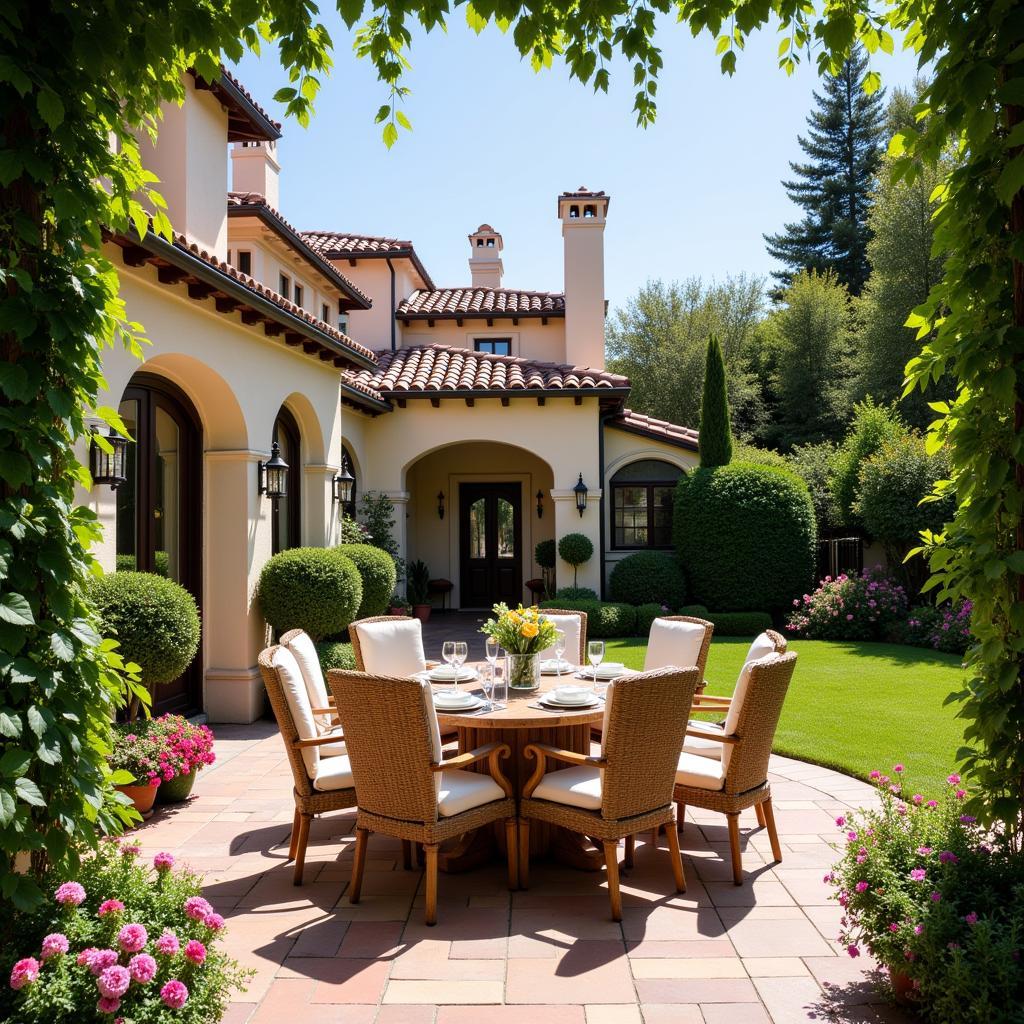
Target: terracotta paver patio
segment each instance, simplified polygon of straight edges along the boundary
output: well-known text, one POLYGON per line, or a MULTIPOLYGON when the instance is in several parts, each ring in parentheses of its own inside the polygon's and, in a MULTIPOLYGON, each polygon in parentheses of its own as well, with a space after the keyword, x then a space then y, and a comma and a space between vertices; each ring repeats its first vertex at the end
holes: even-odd
POLYGON ((688 884, 685 895, 675 895, 665 852, 639 839, 634 870, 622 873, 623 922, 611 922, 603 875, 538 863, 532 867, 530 891, 508 892, 503 864, 459 875, 441 875, 438 926, 423 925, 422 872, 402 870, 399 842, 371 836, 362 902, 352 907, 345 898, 355 840, 353 811, 334 813, 313 822, 306 862, 306 883, 294 888, 286 857, 293 811, 290 770, 273 724, 217 727, 218 763, 201 774, 189 803, 159 811, 135 833, 147 855, 164 849, 206 876, 205 895, 228 920, 226 950, 256 972, 247 992, 237 995, 224 1021, 234 1024, 288 1021, 316 1024, 747 1024, 812 1020, 862 1022, 905 1021, 906 1015, 885 1003, 872 982, 875 966, 865 958, 852 961, 835 941, 840 913, 821 878, 834 860, 835 816, 872 799, 871 787, 834 772, 785 758, 773 757, 771 781, 785 860, 771 866, 768 838, 751 811, 743 816, 745 886, 730 883, 725 819, 711 812, 690 811, 681 839, 688 884))

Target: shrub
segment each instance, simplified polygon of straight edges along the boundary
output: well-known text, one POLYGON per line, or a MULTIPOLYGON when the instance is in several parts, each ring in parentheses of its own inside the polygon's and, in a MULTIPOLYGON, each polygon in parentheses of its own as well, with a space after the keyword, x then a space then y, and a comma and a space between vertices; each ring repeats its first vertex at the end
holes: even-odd
POLYGON ((359 573, 362 585, 362 600, 356 613, 357 619, 384 614, 388 607, 390 599, 397 582, 397 574, 394 559, 384 551, 372 545, 359 543, 341 545, 336 549, 352 561, 359 573))
POLYGON ((308 547, 288 549, 273 556, 263 567, 258 585, 258 599, 264 617, 278 634, 294 628, 301 628, 315 640, 345 629, 354 618, 362 600, 362 582, 355 564, 337 549, 308 547))
POLYGON ((747 444, 740 444, 735 447, 733 461, 782 469, 789 468, 786 458, 774 450, 747 444))
POLYGON ((369 543, 370 534, 368 529, 347 514, 343 513, 341 518, 340 533, 342 545, 369 543))
POLYGON ((833 491, 833 466, 836 456, 836 446, 830 442, 795 446, 787 461, 788 467, 805 481, 812 499, 819 534, 836 529, 845 524, 833 491))
MULTIPOLYGON (((153 573, 160 576, 169 577, 169 555, 167 551, 157 550, 154 554, 154 564, 153 573)), ((137 557, 133 554, 117 554, 115 560, 115 571, 119 572, 128 571, 135 571, 137 567, 137 557)))
POLYGON ((535 548, 535 561, 540 568, 549 570, 555 568, 556 562, 556 545, 554 539, 547 539, 539 542, 535 548))
POLYGON ((126 661, 137 663, 141 668, 141 680, 151 692, 155 686, 177 679, 191 663, 198 649, 201 632, 199 613, 194 597, 178 583, 156 574, 124 571, 105 575, 94 582, 92 593, 99 613, 102 633, 119 641, 121 653, 126 661))
POLYGON ((577 571, 579 566, 585 563, 592 557, 594 550, 592 541, 582 533, 571 533, 562 537, 558 543, 558 552, 561 558, 573 567, 574 573, 574 588, 577 583, 577 571))
POLYGON ((637 636, 644 637, 648 636, 654 619, 672 613, 667 606, 655 602, 638 605, 635 610, 636 615, 635 632, 637 636))
POLYGON ((672 554, 656 551, 638 551, 628 556, 616 564, 610 576, 609 585, 610 595, 613 600, 637 605, 647 602, 655 602, 672 608, 677 607, 685 601, 686 593, 685 579, 677 559, 672 554))
POLYGON ((152 867, 138 858, 138 844, 104 842, 96 853, 84 860, 69 883, 67 874, 49 873, 42 884, 52 897, 34 912, 13 912, 0 934, 0 960, 6 970, 20 962, 26 966, 11 973, 20 979, 20 988, 0 986, 0 1019, 29 1024, 114 1021, 114 1013, 137 1024, 161 1021, 200 1024, 222 1020, 232 989, 241 989, 252 972, 243 970, 219 948, 225 921, 201 895, 201 877, 187 871, 172 871, 173 856, 157 853, 152 867), (97 1006, 104 986, 116 991, 124 985, 123 993, 105 1006, 97 1006), (160 994, 166 991, 168 1004, 175 993, 185 1001, 175 1010, 169 1010, 160 994), (183 986, 166 988, 172 980, 183 986), (176 941, 162 938, 170 933, 176 941))
POLYGON ((678 614, 688 616, 708 619, 708 608, 700 604, 693 604, 684 606, 679 609, 678 614))
POLYGON ((570 600, 582 600, 599 601, 600 599, 596 591, 589 587, 569 587, 559 588, 555 594, 555 598, 570 600))
POLYGON ((905 622, 908 605, 905 589, 886 575, 879 567, 863 571, 859 576, 841 575, 835 578, 826 577, 814 592, 792 601, 795 607, 787 622, 787 629, 801 636, 812 639, 843 640, 885 639, 894 635, 905 622))
POLYGON ((699 428, 699 446, 700 466, 710 468, 728 464, 732 458, 733 450, 725 366, 721 346, 717 337, 713 334, 708 338, 703 387, 701 413, 699 428))
POLYGON ((816 560, 817 534, 812 503, 804 482, 787 470, 736 462, 710 470, 698 469, 680 478, 675 494, 674 541, 694 599, 707 607, 740 611, 774 611, 787 606, 810 585, 816 560))
POLYGON ((699 616, 712 622, 715 628, 714 636, 719 637, 748 637, 755 636, 772 627, 772 616, 765 612, 750 611, 752 612, 707 612, 699 616))
POLYGON ((893 440, 906 433, 906 428, 897 413, 888 407, 877 405, 870 398, 854 406, 854 415, 846 436, 835 456, 833 463, 832 486, 834 498, 844 525, 860 525, 860 519, 854 507, 858 496, 859 475, 862 463, 882 447, 887 440, 893 440))
POLYGON ((627 637, 635 635, 637 617, 635 608, 628 604, 587 600, 578 600, 557 598, 552 601, 541 602, 540 607, 560 608, 583 611, 588 615, 587 630, 589 639, 602 639, 616 637, 627 637))
POLYGON ((319 641, 315 646, 319 659, 322 672, 326 675, 327 671, 331 669, 344 669, 353 670, 357 667, 351 643, 329 640, 319 641))
POLYGON ((924 605, 911 608, 905 627, 899 634, 900 641, 914 646, 927 647, 947 653, 964 654, 974 640, 970 631, 972 607, 971 601, 962 601, 955 605, 947 604, 937 607, 933 605, 924 605))
POLYGON ((413 606, 429 604, 430 596, 429 590, 430 570, 426 563, 420 560, 409 563, 407 570, 407 596, 409 601, 413 606))

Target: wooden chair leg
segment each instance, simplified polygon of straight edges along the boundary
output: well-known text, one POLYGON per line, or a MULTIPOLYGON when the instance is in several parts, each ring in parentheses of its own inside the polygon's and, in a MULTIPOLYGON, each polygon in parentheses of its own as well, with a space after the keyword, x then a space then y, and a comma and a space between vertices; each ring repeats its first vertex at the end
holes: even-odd
POLYGON ((613 921, 621 921, 622 917, 621 900, 619 881, 618 851, 618 842, 604 840, 603 845, 606 863, 608 886, 612 917, 613 921))
POLYGON ((412 870, 412 841, 405 839, 401 840, 402 850, 403 866, 404 870, 412 870))
POLYGON ((770 841, 773 857, 776 862, 781 862, 783 858, 775 821, 771 797, 762 802, 764 803, 757 805, 762 809, 770 841))
POLYGON ((360 898, 362 881, 365 864, 369 830, 364 828, 357 828, 355 849, 349 893, 349 903, 358 905, 360 898))
POLYGON ((529 888, 530 848, 530 819, 520 818, 518 822, 518 838, 519 850, 518 863, 519 887, 524 890, 529 888))
POLYGON ((743 881, 739 826, 739 813, 731 813, 727 815, 731 855, 733 879, 735 885, 742 885, 743 881))
POLYGON ((438 867, 438 856, 439 848, 438 844, 425 844, 426 878, 425 923, 429 926, 435 925, 437 920, 438 867))
POLYGON ((301 813, 297 807, 294 813, 292 830, 291 830, 289 851, 286 863, 295 859, 301 822, 301 813))
POLYGON ((515 818, 507 818, 505 822, 506 848, 507 854, 508 882, 508 888, 513 891, 518 888, 519 883, 518 854, 518 838, 516 822, 515 818))
POLYGON ((754 808, 758 825, 763 828, 766 824, 765 817, 762 805, 760 803, 754 805, 754 808))
POLYGON ((312 814, 302 813, 299 817, 299 826, 297 839, 293 839, 295 847, 295 864, 293 878, 293 884, 301 887, 303 880, 304 862, 312 814))
POLYGON ((415 843, 416 855, 416 862, 419 867, 424 867, 425 863, 424 846, 422 843, 415 843))
POLYGON ((678 834, 674 828, 668 827, 666 831, 672 870, 677 892, 682 893, 686 891, 685 873, 682 862, 678 834))
MULTIPOLYGON (((626 868, 630 869, 634 868, 635 841, 635 835, 631 834, 626 836, 625 841, 625 852, 624 863, 626 868)), ((658 834, 655 830, 655 836, 658 834)))
POLYGON ((685 820, 685 813, 686 807, 685 803, 681 801, 676 801, 676 824, 679 832, 683 831, 685 820))

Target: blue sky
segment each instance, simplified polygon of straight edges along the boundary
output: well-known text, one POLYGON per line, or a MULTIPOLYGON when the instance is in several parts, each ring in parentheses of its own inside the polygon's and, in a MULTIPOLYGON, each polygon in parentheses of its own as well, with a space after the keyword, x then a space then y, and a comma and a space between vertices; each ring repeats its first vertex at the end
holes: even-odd
MULTIPOLYGON (((776 67, 777 35, 768 31, 750 42, 732 79, 721 75, 709 36, 694 40, 687 29, 666 20, 659 37, 666 63, 660 78, 658 123, 644 130, 634 125, 630 69, 620 61, 613 68, 610 94, 595 94, 557 66, 538 75, 518 57, 511 40, 492 28, 476 37, 457 14, 447 32, 416 39, 405 109, 414 127, 388 152, 372 117, 385 96, 369 64, 350 53, 351 37, 336 18, 326 19, 335 43, 335 69, 324 85, 309 129, 288 121, 280 146, 282 214, 300 229, 328 229, 411 238, 438 286, 468 284, 468 233, 486 220, 503 234, 506 286, 560 291, 562 284, 562 245, 555 200, 558 192, 583 185, 612 194, 606 238, 606 294, 613 308, 622 304, 649 279, 720 278, 730 273, 766 274, 773 268, 761 238, 796 216, 779 183, 799 154, 796 137, 803 129, 817 80, 813 67, 804 65, 790 78, 776 67)), ((277 117, 282 113, 270 98, 285 79, 274 54, 267 50, 261 58, 247 56, 237 70, 245 86, 277 117)), ((911 83, 915 69, 913 56, 898 51, 892 58, 878 53, 874 62, 886 85, 911 83)))

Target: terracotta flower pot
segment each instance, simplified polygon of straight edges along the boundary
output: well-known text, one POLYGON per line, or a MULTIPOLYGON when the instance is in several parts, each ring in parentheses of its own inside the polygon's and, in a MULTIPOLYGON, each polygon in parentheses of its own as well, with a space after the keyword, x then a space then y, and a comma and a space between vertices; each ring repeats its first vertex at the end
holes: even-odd
POLYGON ((408 610, 403 606, 393 606, 389 608, 389 614, 393 616, 408 616, 408 610))
POLYGON ((150 814, 157 795, 158 787, 149 785, 119 785, 114 788, 129 797, 137 811, 144 816, 150 814))
POLYGON ((431 606, 428 604, 419 604, 413 606, 413 615, 422 622, 425 623, 429 620, 431 612, 431 606))
POLYGON ((162 782, 158 788, 157 799, 160 804, 174 804, 186 801, 191 793, 196 777, 197 769, 193 768, 190 773, 177 776, 170 780, 162 782))
POLYGON ((916 1000, 916 991, 912 978, 899 968, 889 967, 890 978, 896 1002, 902 1005, 912 1005, 916 1000))

